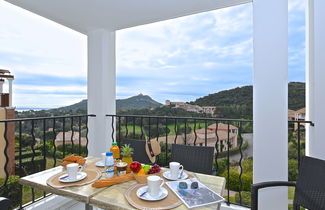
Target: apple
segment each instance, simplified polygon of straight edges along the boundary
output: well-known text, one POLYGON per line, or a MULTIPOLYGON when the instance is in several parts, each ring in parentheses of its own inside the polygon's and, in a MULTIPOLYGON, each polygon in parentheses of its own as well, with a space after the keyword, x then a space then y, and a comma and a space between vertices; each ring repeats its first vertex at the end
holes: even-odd
POLYGON ((136 173, 139 172, 142 167, 141 168, 141 163, 137 162, 138 161, 133 161, 130 165, 130 170, 131 168, 132 172, 136 173))
POLYGON ((150 171, 151 166, 150 165, 146 165, 142 168, 144 169, 146 174, 148 174, 149 169, 150 171))

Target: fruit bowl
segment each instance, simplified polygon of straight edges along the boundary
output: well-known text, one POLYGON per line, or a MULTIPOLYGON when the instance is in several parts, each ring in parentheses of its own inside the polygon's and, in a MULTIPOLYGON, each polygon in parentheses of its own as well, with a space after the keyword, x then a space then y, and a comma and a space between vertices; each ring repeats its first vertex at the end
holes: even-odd
POLYGON ((162 171, 160 171, 160 172, 152 174, 144 175, 139 175, 135 173, 133 173, 135 179, 138 183, 143 184, 147 184, 147 177, 149 176, 154 176, 152 175, 160 176, 161 178, 162 174, 162 171))

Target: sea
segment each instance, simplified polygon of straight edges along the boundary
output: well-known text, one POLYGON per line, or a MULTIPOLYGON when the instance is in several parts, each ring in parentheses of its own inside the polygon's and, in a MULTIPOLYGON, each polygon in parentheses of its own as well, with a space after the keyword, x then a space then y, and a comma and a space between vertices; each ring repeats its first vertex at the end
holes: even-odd
POLYGON ((35 110, 33 111, 45 110, 54 109, 52 108, 48 108, 42 107, 44 108, 40 107, 37 108, 33 107, 16 107, 15 110, 19 112, 28 111, 35 110))

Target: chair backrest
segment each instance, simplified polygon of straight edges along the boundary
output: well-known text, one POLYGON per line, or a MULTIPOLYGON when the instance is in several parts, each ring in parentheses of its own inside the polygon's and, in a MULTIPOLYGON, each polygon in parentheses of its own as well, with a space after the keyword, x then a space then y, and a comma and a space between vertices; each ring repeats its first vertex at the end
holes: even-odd
POLYGON ((301 162, 295 190, 294 205, 304 207, 311 210, 315 209, 320 210, 325 210, 325 161, 311 157, 303 156, 301 162))
POLYGON ((120 144, 120 148, 125 144, 130 144, 130 145, 134 150, 134 154, 132 155, 133 159, 134 160, 138 161, 138 162, 146 164, 150 164, 151 163, 149 159, 145 150, 145 140, 131 139, 123 139, 120 144))
POLYGON ((11 204, 10 200, 6 198, 2 197, 0 197, 0 209, 3 210, 8 210, 10 208, 11 204))
POLYGON ((171 159, 172 161, 181 163, 184 167, 185 170, 201 173, 208 174, 212 174, 213 168, 214 147, 195 146, 181 145, 177 144, 173 144, 172 147, 172 152, 171 159))

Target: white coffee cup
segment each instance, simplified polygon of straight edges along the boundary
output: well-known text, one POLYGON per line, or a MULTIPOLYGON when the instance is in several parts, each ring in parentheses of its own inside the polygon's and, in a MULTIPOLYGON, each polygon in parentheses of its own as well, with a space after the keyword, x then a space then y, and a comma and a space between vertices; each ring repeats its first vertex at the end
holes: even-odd
POLYGON ((79 170, 79 164, 75 163, 71 163, 66 166, 68 175, 68 178, 71 180, 76 180, 77 178, 77 174, 79 170))
POLYGON ((171 162, 169 163, 170 171, 170 178, 173 179, 178 179, 180 174, 180 172, 181 174, 183 170, 183 166, 180 163, 176 162, 171 162))
POLYGON ((154 176, 149 176, 147 177, 148 191, 149 195, 153 197, 157 197, 159 194, 161 188, 164 184, 164 180, 161 177, 153 175, 154 176))

